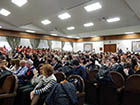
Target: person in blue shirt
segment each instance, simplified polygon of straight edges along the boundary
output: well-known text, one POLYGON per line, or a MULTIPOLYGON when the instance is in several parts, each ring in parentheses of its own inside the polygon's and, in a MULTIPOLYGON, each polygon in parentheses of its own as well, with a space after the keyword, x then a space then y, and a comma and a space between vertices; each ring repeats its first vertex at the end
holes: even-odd
POLYGON ((16 77, 20 77, 25 75, 28 69, 26 65, 26 61, 25 60, 21 60, 20 62, 20 66, 18 70, 13 73, 16 75, 18 76, 16 77))
POLYGON ((81 66, 79 61, 77 60, 73 60, 72 63, 72 69, 73 70, 69 71, 69 75, 73 74, 74 75, 79 75, 85 80, 87 75, 86 72, 85 68, 82 66, 81 66))

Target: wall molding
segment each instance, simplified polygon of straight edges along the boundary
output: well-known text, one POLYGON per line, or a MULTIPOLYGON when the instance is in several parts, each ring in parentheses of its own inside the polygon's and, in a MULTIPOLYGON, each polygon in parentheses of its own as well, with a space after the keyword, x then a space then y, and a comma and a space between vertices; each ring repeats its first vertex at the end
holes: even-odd
POLYGON ((38 34, 28 33, 16 31, 6 30, 2 30, 1 28, 0 32, 0 36, 10 36, 14 37, 27 38, 31 39, 35 38, 33 39, 49 40, 63 41, 68 42, 88 42, 86 41, 91 42, 99 41, 110 40, 120 40, 135 39, 140 39, 140 33, 127 35, 114 35, 104 36, 94 37, 82 38, 76 39, 72 38, 68 38, 56 36, 51 36, 43 34, 38 34))

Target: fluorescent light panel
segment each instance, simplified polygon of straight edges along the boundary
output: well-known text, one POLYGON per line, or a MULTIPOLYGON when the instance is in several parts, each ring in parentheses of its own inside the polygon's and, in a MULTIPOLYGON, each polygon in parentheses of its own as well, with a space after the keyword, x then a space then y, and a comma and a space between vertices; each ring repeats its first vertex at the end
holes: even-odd
POLYGON ((51 21, 47 19, 40 22, 45 25, 51 24, 51 21))
POLYGON ((95 2, 97 3, 94 3, 84 7, 87 12, 89 12, 97 10, 102 8, 102 6, 99 2, 95 2))
POLYGON ((35 33, 35 31, 31 30, 26 30, 26 32, 33 33, 35 33))
POLYGON ((24 5, 29 1, 27 0, 11 0, 12 3, 20 7, 24 5))
POLYGON ((81 37, 74 37, 78 39, 79 38, 81 37))
POLYGON ((120 21, 120 17, 113 17, 115 18, 111 18, 107 19, 107 21, 108 23, 120 21))
POLYGON ((69 27, 67 27, 67 30, 74 30, 76 28, 73 26, 69 27))
POLYGON ((1 29, 3 27, 1 26, 0 26, 1 29))
POLYGON ((74 36, 67 36, 68 38, 72 38, 74 36))
POLYGON ((134 32, 125 32, 125 34, 134 34, 134 32))
POLYGON ((69 13, 64 13, 59 15, 58 14, 58 18, 62 19, 60 20, 64 20, 72 17, 71 16, 69 13))
POLYGON ((4 16, 7 16, 11 14, 11 12, 3 8, 0 10, 0 14, 4 16))
POLYGON ((86 23, 85 22, 84 27, 86 27, 94 26, 94 23, 91 22, 90 23, 86 23))
POLYGON ((50 35, 57 36, 57 34, 56 34, 52 34, 50 35))

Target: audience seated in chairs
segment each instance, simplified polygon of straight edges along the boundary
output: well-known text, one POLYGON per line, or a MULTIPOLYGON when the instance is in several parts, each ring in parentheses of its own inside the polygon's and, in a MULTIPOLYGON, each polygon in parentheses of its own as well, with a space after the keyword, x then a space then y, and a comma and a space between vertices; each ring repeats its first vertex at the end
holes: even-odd
MULTIPOLYGON (((19 82, 19 87, 18 85, 16 100, 18 100, 18 102, 14 104, 16 105, 20 104, 21 105, 30 105, 30 91, 31 93, 31 99, 33 95, 34 96, 35 96, 32 101, 32 104, 36 104, 34 100, 40 96, 40 98, 39 102, 43 102, 48 93, 48 90, 43 90, 47 88, 44 85, 48 86, 47 81, 52 76, 44 72, 44 66, 47 64, 52 64, 56 74, 55 75, 58 80, 58 84, 61 84, 61 81, 65 79, 64 73, 67 76, 71 75, 71 74, 80 76, 84 79, 86 87, 86 96, 91 98, 93 97, 93 100, 96 100, 91 104, 103 105, 101 104, 106 105, 104 104, 110 105, 109 101, 113 103, 113 105, 116 104, 116 100, 113 100, 117 98, 119 94, 122 99, 121 94, 123 94, 123 90, 122 86, 123 82, 123 77, 127 80, 127 78, 132 77, 129 75, 133 75, 135 71, 139 70, 140 55, 128 52, 130 53, 104 53, 94 54, 91 52, 69 52, 61 51, 46 49, 33 49, 20 46, 13 50, 12 52, 0 54, 0 63, 1 67, 0 74, 0 88, 2 88, 5 79, 10 78, 9 76, 14 72, 14 74, 18 76, 19 82), (111 100, 105 99, 109 97, 103 97, 107 94, 108 94, 111 100), (63 78, 59 78, 60 76, 57 76, 61 70, 62 73, 61 77, 63 78), (97 73, 91 73, 97 70, 94 69, 98 69, 98 71, 97 75, 95 75, 97 73), (105 102, 101 99, 104 99, 109 102, 105 102), (2 79, 3 74, 7 76, 3 78, 2 79), (120 72, 123 76, 124 77, 120 76, 119 74, 120 72), (40 66, 40 63, 43 63, 43 66, 40 66), (38 87, 39 84, 42 84, 41 87, 38 87), (17 60, 17 64, 15 63, 15 59, 17 60), (10 61, 14 61, 14 63, 10 63, 10 61), (95 97, 90 94, 93 94, 97 97, 95 97), (40 71, 36 71, 40 69, 42 69, 40 71), (114 70, 116 72, 113 74, 114 70), (112 100, 113 97, 117 97, 113 99, 112 100), (119 77, 120 79, 116 78, 119 77), (111 93, 112 91, 113 95, 111 93), (96 79, 95 76, 97 77, 96 79)), ((83 102, 78 104, 82 105, 84 102, 85 92, 80 90, 80 94, 82 91, 81 97, 81 99, 79 93, 78 95, 78 100, 83 100, 77 102, 83 102)), ((54 76, 53 80, 55 81, 54 85, 57 84, 54 76)), ((76 77, 75 81, 80 81, 76 77)), ((130 85, 133 85, 132 81, 130 85)), ((126 94, 125 91, 124 94, 126 94)), ((127 83, 126 86, 127 88, 127 83)), ((125 99, 124 97, 123 100, 125 99)))

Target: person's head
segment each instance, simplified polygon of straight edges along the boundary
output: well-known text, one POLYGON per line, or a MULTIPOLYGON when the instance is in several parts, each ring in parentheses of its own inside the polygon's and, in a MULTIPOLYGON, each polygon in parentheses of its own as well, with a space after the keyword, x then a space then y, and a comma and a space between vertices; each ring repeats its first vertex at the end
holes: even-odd
POLYGON ((57 64, 59 61, 58 57, 54 57, 52 61, 53 64, 57 64))
POLYGON ((124 63, 124 69, 130 69, 132 66, 130 63, 124 63))
POLYGON ((30 57, 27 53, 26 55, 25 53, 24 60, 26 60, 30 59, 30 57))
POLYGON ((20 65, 20 60, 18 59, 14 59, 14 61, 15 65, 19 67, 20 65))
POLYGON ((14 66, 15 64, 15 59, 11 59, 10 61, 10 65, 14 66))
POLYGON ((35 54, 32 55, 32 60, 38 60, 38 56, 35 54))
POLYGON ((73 60, 71 64, 73 68, 76 68, 80 66, 80 64, 78 60, 73 60))
POLYGON ((23 67, 26 65, 26 61, 25 60, 21 60, 20 62, 20 66, 23 67))
POLYGON ((117 57, 112 57, 111 60, 111 61, 114 65, 118 60, 117 57))
POLYGON ((95 59, 94 58, 90 58, 89 61, 89 63, 95 65, 95 59))
POLYGON ((86 60, 83 56, 81 59, 80 57, 80 63, 85 64, 86 64, 86 60))
POLYGON ((47 77, 51 76, 52 75, 54 70, 52 66, 50 64, 46 64, 41 67, 42 69, 42 75, 46 76, 47 77))
POLYGON ((43 64, 39 64, 39 66, 37 68, 39 74, 42 74, 42 70, 43 64))
POLYGON ((33 61, 29 59, 29 60, 26 61, 26 66, 29 68, 31 68, 32 64, 33 66, 33 61))

